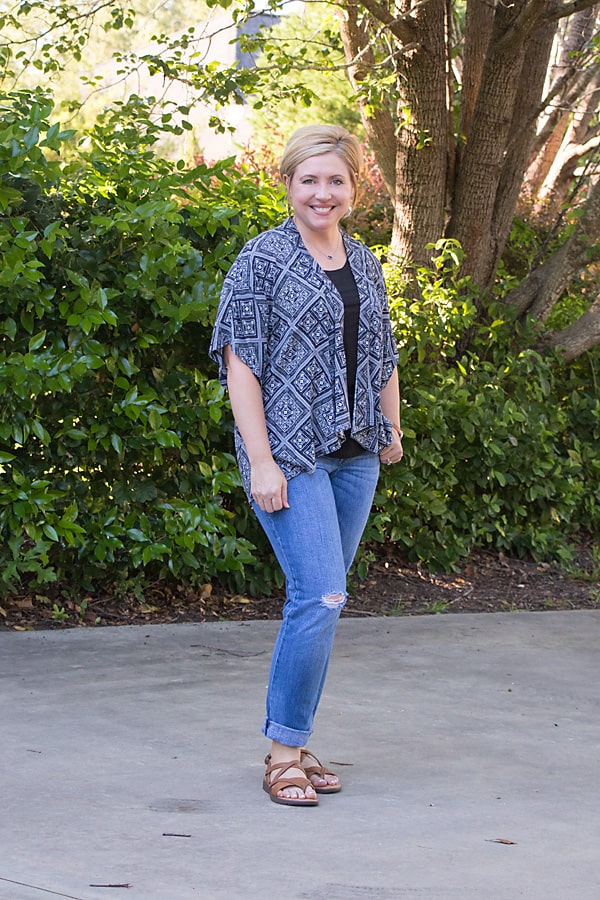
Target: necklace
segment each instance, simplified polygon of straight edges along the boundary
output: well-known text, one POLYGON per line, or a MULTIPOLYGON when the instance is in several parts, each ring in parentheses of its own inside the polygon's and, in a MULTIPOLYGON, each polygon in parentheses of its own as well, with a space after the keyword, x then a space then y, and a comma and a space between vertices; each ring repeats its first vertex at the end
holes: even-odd
POLYGON ((338 240, 337 245, 335 249, 332 254, 325 252, 313 245, 309 242, 302 236, 303 241, 307 246, 309 250, 311 249, 319 253, 323 256, 332 261, 334 257, 338 252, 342 242, 342 236, 341 231, 338 230, 338 240))

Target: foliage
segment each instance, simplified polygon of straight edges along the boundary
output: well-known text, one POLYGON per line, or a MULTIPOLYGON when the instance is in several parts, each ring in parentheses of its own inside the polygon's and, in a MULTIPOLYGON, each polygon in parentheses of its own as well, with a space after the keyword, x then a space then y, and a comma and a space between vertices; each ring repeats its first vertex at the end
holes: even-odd
MULTIPOLYGON (((88 79, 91 68, 106 60, 113 51, 125 52, 132 46, 146 46, 154 40, 158 43, 167 34, 174 34, 188 28, 191 22, 199 22, 207 16, 208 5, 202 0, 188 0, 187 4, 157 3, 153 0, 139 0, 127 5, 118 0, 79 0, 75 3, 67 0, 29 0, 20 4, 0 3, 0 22, 2 29, 0 40, 0 56, 3 62, 2 75, 6 82, 10 79, 21 82, 28 69, 33 68, 37 73, 57 75, 63 72, 77 72, 79 76, 88 79)), ((57 88, 56 76, 52 84, 57 88)))
POLYGON ((391 237, 394 214, 392 202, 373 153, 367 146, 363 144, 363 167, 359 175, 354 210, 346 225, 347 229, 351 232, 356 232, 367 245, 373 247, 389 245, 391 237))
POLYGON ((80 139, 51 122, 52 101, 40 90, 3 96, 0 135, 0 587, 15 589, 24 578, 33 585, 68 577, 73 589, 104 580, 112 584, 169 575, 197 583, 215 576, 234 582, 253 559, 251 540, 243 537, 247 513, 231 448, 231 425, 224 393, 207 358, 206 349, 223 274, 245 240, 282 216, 281 196, 225 161, 211 168, 201 164, 192 170, 155 158, 150 148, 157 135, 140 104, 118 111, 118 129, 110 117, 80 139))
POLYGON ((476 320, 476 307, 458 276, 461 256, 453 242, 438 244, 433 270, 419 269, 422 299, 405 301, 397 271, 390 271, 388 281, 400 352, 405 454, 404 465, 383 470, 367 538, 397 542, 411 559, 447 570, 475 546, 488 546, 510 554, 567 560, 570 540, 582 529, 595 534, 600 527, 600 394, 598 390, 598 356, 591 355, 570 369, 553 356, 544 356, 527 348, 532 335, 521 333, 516 341, 514 324, 505 318, 507 310, 502 304, 488 304, 485 320, 476 320), (463 356, 456 353, 466 330, 475 328, 471 351, 463 356))
MULTIPOLYGON (((288 136, 295 128, 316 122, 336 122, 363 138, 363 132, 358 109, 353 101, 353 92, 345 73, 344 55, 339 36, 339 29, 329 3, 314 3, 306 6, 301 13, 286 16, 269 31, 269 46, 276 47, 279 58, 283 54, 297 61, 296 68, 278 73, 278 83, 283 96, 277 105, 277 133, 288 136), (298 81, 298 69, 301 69, 304 92, 299 103, 294 91, 298 81), (287 86, 289 97, 284 94, 287 86)), ((260 105, 250 111, 249 118, 253 128, 253 137, 258 144, 271 141, 273 125, 273 111, 271 106, 260 105)), ((267 52, 257 57, 257 65, 264 68, 271 65, 271 50, 267 47, 267 52)))
MULTIPOLYGON (((527 210, 523 217, 517 216, 513 221, 511 233, 498 270, 493 294, 503 300, 511 290, 519 286, 535 268, 538 263, 554 252, 567 240, 577 226, 572 222, 562 223, 562 228, 555 227, 549 231, 543 219, 527 210)), ((597 263, 592 263, 580 269, 560 298, 549 312, 544 321, 544 328, 550 332, 560 331, 576 322, 597 298, 600 281, 600 268, 597 263)))
MULTIPOLYGON (((105 584, 118 591, 168 576, 191 584, 215 580, 248 593, 268 592, 282 577, 244 498, 233 456, 229 406, 206 351, 223 275, 245 240, 285 215, 284 196, 264 174, 225 161, 210 167, 200 161, 193 169, 158 158, 152 151, 161 127, 139 97, 108 112, 88 134, 75 135, 52 121, 52 102, 41 89, 2 97, 0 136, 0 590, 68 581, 72 593, 105 584)), ((460 273, 462 253, 456 242, 439 242, 433 250, 434 266, 415 270, 419 299, 405 299, 406 274, 386 263, 392 314, 399 342, 406 463, 383 471, 366 541, 389 540, 423 564, 449 569, 474 546, 488 546, 525 556, 566 558, 569 535, 600 528, 600 414, 598 356, 588 353, 570 367, 530 349, 536 334, 507 318, 507 305, 483 300, 460 273), (465 332, 472 335, 468 354, 462 350, 465 332)), ((369 555, 362 555, 357 572, 364 575, 369 555)))
POLYGON ((204 115, 194 107, 210 107, 209 125, 219 131, 236 130, 232 123, 252 112, 287 132, 307 116, 357 122, 358 113, 388 189, 393 215, 391 252, 397 260, 430 265, 426 247, 443 236, 456 238, 464 249, 463 269, 478 285, 493 294, 514 211, 526 203, 548 220, 549 232, 563 231, 536 256, 523 290, 502 294, 507 304, 515 304, 556 328, 548 340, 561 343, 566 360, 578 356, 597 343, 599 310, 592 291, 583 307, 569 301, 581 271, 598 256, 600 189, 594 176, 597 147, 598 93, 596 87, 599 7, 591 0, 552 9, 523 0, 508 5, 455 2, 351 3, 346 0, 308 4, 302 16, 290 14, 288 0, 271 0, 259 6, 252 0, 192 0, 186 5, 139 0, 130 5, 117 0, 32 0, 19 4, 0 4, 0 77, 27 83, 28 72, 70 76, 68 104, 73 115, 92 94, 92 107, 110 81, 119 85, 125 98, 134 79, 158 122, 163 117, 173 123, 163 153, 184 142, 186 159, 209 143, 194 130, 203 127, 204 115), (104 65, 98 68, 96 33, 103 34, 104 65), (549 320, 546 313, 565 296, 568 307, 549 320), (354 104, 347 101, 346 76, 350 79, 354 104), (573 213, 582 217, 574 228, 573 213), (284 18, 275 29, 266 26, 284 18))

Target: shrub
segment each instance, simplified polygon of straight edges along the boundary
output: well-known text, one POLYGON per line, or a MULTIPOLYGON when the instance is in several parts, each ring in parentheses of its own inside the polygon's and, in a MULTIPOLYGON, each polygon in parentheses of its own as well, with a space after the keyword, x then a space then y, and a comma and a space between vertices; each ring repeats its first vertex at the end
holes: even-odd
MULTIPOLYGON (((76 135, 51 122, 52 103, 43 91, 6 94, 0 104, 0 590, 34 589, 56 580, 74 593, 103 587, 120 591, 166 577, 193 584, 214 580, 251 594, 270 591, 282 576, 243 494, 232 450, 232 418, 207 350, 223 277, 245 240, 285 217, 285 195, 261 174, 229 161, 189 168, 157 158, 152 150, 158 131, 139 97, 104 117, 89 134, 76 135)), ((394 542, 409 557, 431 567, 451 568, 476 545, 539 558, 565 558, 570 539, 582 528, 597 532, 600 525, 600 414, 597 354, 589 354, 567 367, 556 357, 534 353, 532 335, 507 318, 509 309, 475 296, 459 275, 460 247, 441 241, 432 268, 417 271, 420 299, 405 299, 402 273, 387 266, 392 316, 399 344, 406 463, 383 471, 365 540, 394 542), (468 355, 461 351, 466 330, 472 335, 468 355)), ((356 569, 360 577, 367 570, 368 545, 356 569)))
POLYGON ((255 562, 239 478, 231 450, 231 426, 227 401, 206 353, 223 274, 245 240, 281 215, 281 199, 227 162, 190 169, 154 157, 151 148, 156 132, 141 103, 103 121, 88 135, 78 137, 51 123, 52 102, 41 91, 4 96, 0 140, 0 291, 0 472, 0 584, 6 591, 26 580, 32 586, 67 578, 75 590, 105 580, 112 584, 169 576, 193 582, 241 579, 247 565, 255 562))
POLYGON ((467 285, 457 279, 461 253, 454 244, 442 242, 432 270, 419 271, 421 298, 408 301, 403 298, 401 275, 392 271, 388 275, 392 313, 400 349, 400 375, 403 397, 404 465, 383 471, 368 535, 371 539, 396 541, 411 559, 446 570, 477 545, 523 556, 566 559, 570 554, 569 541, 581 530, 597 531, 600 524, 599 465, 600 398, 589 371, 597 357, 567 368, 556 355, 543 356, 528 348, 533 335, 520 333, 505 307, 487 302, 487 315, 475 326, 475 306, 467 285), (470 354, 457 355, 464 332, 476 328, 470 354))

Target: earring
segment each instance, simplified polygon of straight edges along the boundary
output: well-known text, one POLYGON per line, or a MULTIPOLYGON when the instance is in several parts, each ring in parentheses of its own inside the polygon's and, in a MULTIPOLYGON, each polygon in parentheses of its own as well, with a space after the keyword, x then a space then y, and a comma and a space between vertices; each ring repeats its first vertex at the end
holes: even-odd
POLYGON ((354 211, 352 206, 349 206, 348 210, 347 211, 346 216, 351 216, 353 212, 354 211))

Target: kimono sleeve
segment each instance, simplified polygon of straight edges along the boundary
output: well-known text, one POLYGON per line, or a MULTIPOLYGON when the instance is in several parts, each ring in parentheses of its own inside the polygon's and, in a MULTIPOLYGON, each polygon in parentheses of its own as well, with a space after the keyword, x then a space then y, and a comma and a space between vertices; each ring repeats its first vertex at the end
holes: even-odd
POLYGON ((381 311, 382 339, 382 359, 381 380, 382 388, 387 384, 394 370, 398 364, 398 352, 390 318, 388 298, 382 267, 378 260, 376 262, 376 272, 375 285, 379 299, 381 311))
POLYGON ((227 372, 224 360, 224 349, 228 344, 233 351, 250 369, 261 383, 264 371, 268 329, 268 304, 265 296, 255 291, 253 267, 253 256, 250 250, 243 249, 227 275, 224 282, 208 354, 219 366, 219 380, 223 386, 227 387, 227 372))

